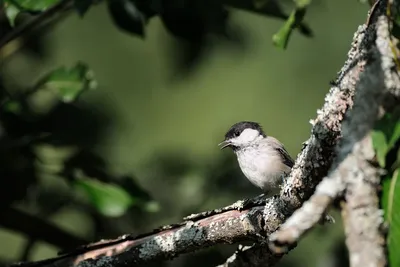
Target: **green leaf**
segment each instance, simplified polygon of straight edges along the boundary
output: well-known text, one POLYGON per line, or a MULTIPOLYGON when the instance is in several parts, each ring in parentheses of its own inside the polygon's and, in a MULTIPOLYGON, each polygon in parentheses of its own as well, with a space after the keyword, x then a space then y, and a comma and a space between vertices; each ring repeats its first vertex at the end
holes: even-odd
POLYGON ((6 2, 4 6, 5 10, 5 14, 8 20, 11 27, 14 27, 15 25, 15 21, 17 16, 20 12, 20 10, 15 6, 11 4, 6 2))
POLYGON ((379 164, 383 169, 385 167, 386 155, 388 151, 388 146, 387 142, 386 137, 383 131, 378 130, 374 130, 371 134, 372 138, 373 146, 376 152, 376 156, 379 164))
POLYGON ((305 15, 307 6, 310 4, 311 0, 294 0, 296 6, 295 10, 292 11, 289 17, 281 28, 277 33, 273 35, 273 44, 277 47, 282 49, 286 49, 289 40, 292 33, 294 29, 301 25, 301 21, 302 22, 305 15))
POLYGON ((377 159, 379 164, 382 168, 386 166, 386 161, 385 163, 387 153, 393 148, 397 141, 400 137, 400 121, 397 117, 390 114, 385 114, 385 116, 376 123, 374 128, 371 134, 372 138, 373 146, 376 152, 377 159))
POLYGON ((400 137, 400 121, 396 121, 393 126, 393 130, 388 144, 389 150, 393 148, 400 137))
POLYGON ((291 13, 289 17, 281 28, 277 33, 273 35, 273 43, 275 46, 279 48, 286 49, 288 42, 293 31, 302 21, 305 14, 306 10, 305 8, 299 8, 301 9, 297 9, 291 13))
POLYGON ((44 11, 49 8, 53 6, 55 4, 60 2, 62 0, 5 0, 5 2, 13 5, 17 7, 21 12, 24 11, 44 11))
POLYGON ((69 68, 62 67, 53 71, 49 74, 43 79, 38 83, 36 90, 44 89, 46 90, 50 90, 56 94, 60 100, 66 103, 74 102, 85 90, 93 89, 97 86, 97 82, 94 80, 93 73, 86 65, 82 63, 78 63, 74 67, 67 69, 69 68))
POLYGON ((389 253, 389 266, 400 266, 400 252, 399 254, 400 246, 400 169, 397 169, 394 173, 392 178, 387 178, 383 180, 383 188, 382 197, 381 201, 385 216, 385 220, 389 223, 389 232, 387 238, 387 245, 389 253))
POLYGON ((11 26, 14 27, 16 18, 21 12, 41 12, 46 10, 55 4, 61 1, 59 0, 5 0, 4 3, 5 13, 11 26))
POLYGON ((91 179, 86 179, 82 178, 74 181, 75 186, 83 191, 89 199, 92 205, 102 214, 106 216, 113 217, 117 217, 123 215, 130 206, 134 204, 136 200, 131 196, 123 189, 115 185, 101 182, 97 180, 91 179))

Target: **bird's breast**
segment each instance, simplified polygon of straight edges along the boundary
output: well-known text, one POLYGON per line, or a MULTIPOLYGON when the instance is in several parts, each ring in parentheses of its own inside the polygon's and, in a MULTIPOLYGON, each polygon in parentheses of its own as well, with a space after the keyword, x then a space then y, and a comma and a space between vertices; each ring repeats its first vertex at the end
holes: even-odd
POLYGON ((237 153, 238 162, 241 169, 243 173, 251 183, 261 188, 262 190, 267 191, 273 188, 279 187, 279 185, 282 181, 283 177, 285 174, 285 167, 281 162, 279 155, 272 153, 268 153, 268 151, 250 150, 244 150, 237 153))

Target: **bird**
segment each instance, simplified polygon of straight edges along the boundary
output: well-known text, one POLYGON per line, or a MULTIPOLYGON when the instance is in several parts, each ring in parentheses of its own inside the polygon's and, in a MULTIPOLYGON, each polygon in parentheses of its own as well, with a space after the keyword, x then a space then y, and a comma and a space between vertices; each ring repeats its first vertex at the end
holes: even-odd
POLYGON ((281 142, 275 138, 266 134, 259 123, 250 121, 243 121, 233 124, 225 135, 225 139, 219 145, 221 150, 230 147, 236 155, 241 170, 246 178, 253 184, 262 190, 266 196, 270 196, 279 193, 280 188, 285 178, 289 175, 294 164, 294 161, 281 142))

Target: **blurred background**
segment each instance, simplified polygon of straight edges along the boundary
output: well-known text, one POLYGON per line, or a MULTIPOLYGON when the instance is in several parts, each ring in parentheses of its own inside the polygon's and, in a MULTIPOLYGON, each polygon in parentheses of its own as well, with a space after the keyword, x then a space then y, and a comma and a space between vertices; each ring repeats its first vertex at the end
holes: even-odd
MULTIPOLYGON (((313 38, 307 38, 298 31, 293 32, 286 51, 273 46, 272 37, 285 21, 243 10, 228 7, 230 38, 210 37, 206 41, 195 39, 196 48, 177 40, 160 17, 153 17, 146 26, 144 39, 116 28, 104 2, 90 8, 83 18, 73 12, 50 26, 34 33, 22 49, 16 41, 0 48, 2 95, 16 100, 49 72, 62 66, 70 67, 82 60, 95 74, 96 90, 88 90, 74 102, 56 104, 47 93, 39 93, 24 102, 35 116, 23 116, 10 106, 1 116, 2 144, 13 144, 2 151, 1 161, 2 167, 0 190, 2 201, 0 220, 0 262, 7 263, 22 260, 36 260, 55 256, 62 246, 75 245, 76 240, 93 241, 103 238, 112 238, 125 233, 142 233, 162 225, 177 222, 185 215, 228 205, 239 199, 260 194, 241 174, 234 155, 229 151, 220 151, 217 145, 231 125, 243 119, 260 122, 267 133, 280 139, 294 158, 298 154, 311 129, 310 121, 324 102, 324 97, 346 58, 354 32, 366 19, 368 6, 357 1, 333 0, 317 0, 308 9, 304 20, 313 32, 313 38), (67 234, 64 241, 59 237, 57 243, 42 241, 41 235, 49 235, 46 222, 67 234), (118 204, 107 206, 105 197, 110 191, 118 204), (119 188, 124 188, 132 196, 128 197, 119 188), (201 56, 196 55, 196 49, 201 49, 201 56), (108 188, 108 183, 121 186, 108 188), (19 211, 28 216, 19 218, 19 211), (53 137, 45 138, 49 132, 53 137)), ((316 228, 291 252, 280 262, 279 266, 313 267, 347 266, 340 216, 336 213, 337 224, 316 228)), ((151 263, 145 266, 212 266, 222 263, 238 246, 221 245, 177 258, 172 261, 151 263)), ((11 30, 3 14, 0 37, 11 30)), ((284 4, 288 15, 291 2, 284 4)))

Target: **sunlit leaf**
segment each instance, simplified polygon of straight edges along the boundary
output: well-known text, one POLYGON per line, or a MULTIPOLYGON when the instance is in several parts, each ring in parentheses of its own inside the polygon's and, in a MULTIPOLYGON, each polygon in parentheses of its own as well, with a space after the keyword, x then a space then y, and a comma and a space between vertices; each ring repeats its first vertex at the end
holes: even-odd
POLYGON ((20 12, 20 10, 15 6, 10 3, 6 2, 4 6, 5 14, 8 20, 10 25, 13 27, 15 26, 15 21, 17 16, 20 12))
POLYGON ((43 79, 38 83, 37 90, 45 89, 46 90, 50 90, 58 96, 61 101, 68 103, 74 101, 78 98, 80 94, 87 90, 95 88, 97 84, 93 77, 93 73, 84 63, 79 63, 71 68, 62 67, 53 71, 49 74, 43 79))
POLYGON ((394 123, 392 132, 389 140, 388 145, 389 150, 393 148, 400 137, 400 121, 398 121, 394 123))
POLYGON ((286 49, 289 40, 292 33, 294 29, 300 25, 303 19, 306 12, 306 8, 307 4, 308 1, 304 0, 305 1, 299 1, 301 5, 300 5, 293 11, 291 13, 289 17, 281 28, 277 33, 273 35, 273 42, 275 46, 279 48, 286 49))
POLYGON ((374 130, 371 134, 373 143, 373 146, 375 150, 377 159, 379 164, 381 167, 385 167, 386 153, 387 155, 388 150, 388 146, 387 142, 386 137, 383 131, 378 130, 374 130))
POLYGON ((400 169, 397 169, 394 173, 392 178, 388 177, 389 178, 384 179, 383 184, 382 201, 381 201, 385 216, 385 220, 389 223, 389 232, 387 238, 387 245, 389 253, 389 258, 388 256, 390 266, 400 266, 400 253, 398 253, 400 249, 400 169))
POLYGON ((307 6, 310 4, 311 0, 294 0, 296 7, 291 13, 289 17, 281 28, 277 33, 273 35, 273 42, 275 46, 279 48, 286 49, 288 42, 293 31, 296 28, 301 24, 305 15, 307 6))
POLYGON ((387 153, 393 148, 397 141, 400 137, 400 122, 397 117, 390 114, 386 114, 382 119, 377 122, 372 133, 372 138, 373 146, 376 152, 377 160, 381 167, 385 167, 385 161, 387 153))
POLYGON ((74 181, 75 186, 82 190, 88 198, 93 206, 103 215, 113 217, 117 217, 123 215, 129 207, 135 203, 135 199, 131 196, 122 188, 118 186, 112 184, 104 183, 100 181, 92 179, 78 179, 74 181))
POLYGON ((284 24, 277 33, 273 35, 273 43, 276 47, 284 49, 286 49, 289 40, 292 33, 292 32, 295 28, 296 23, 302 21, 296 18, 301 17, 303 17, 305 12, 299 13, 299 11, 297 10, 291 13, 289 17, 284 24))
POLYGON ((5 0, 6 3, 9 3, 14 5, 23 11, 43 11, 49 8, 55 4, 60 2, 62 0, 5 0))
POLYGON ((11 26, 14 26, 16 17, 22 12, 39 12, 44 11, 60 1, 61 0, 5 0, 4 3, 5 13, 11 26))

